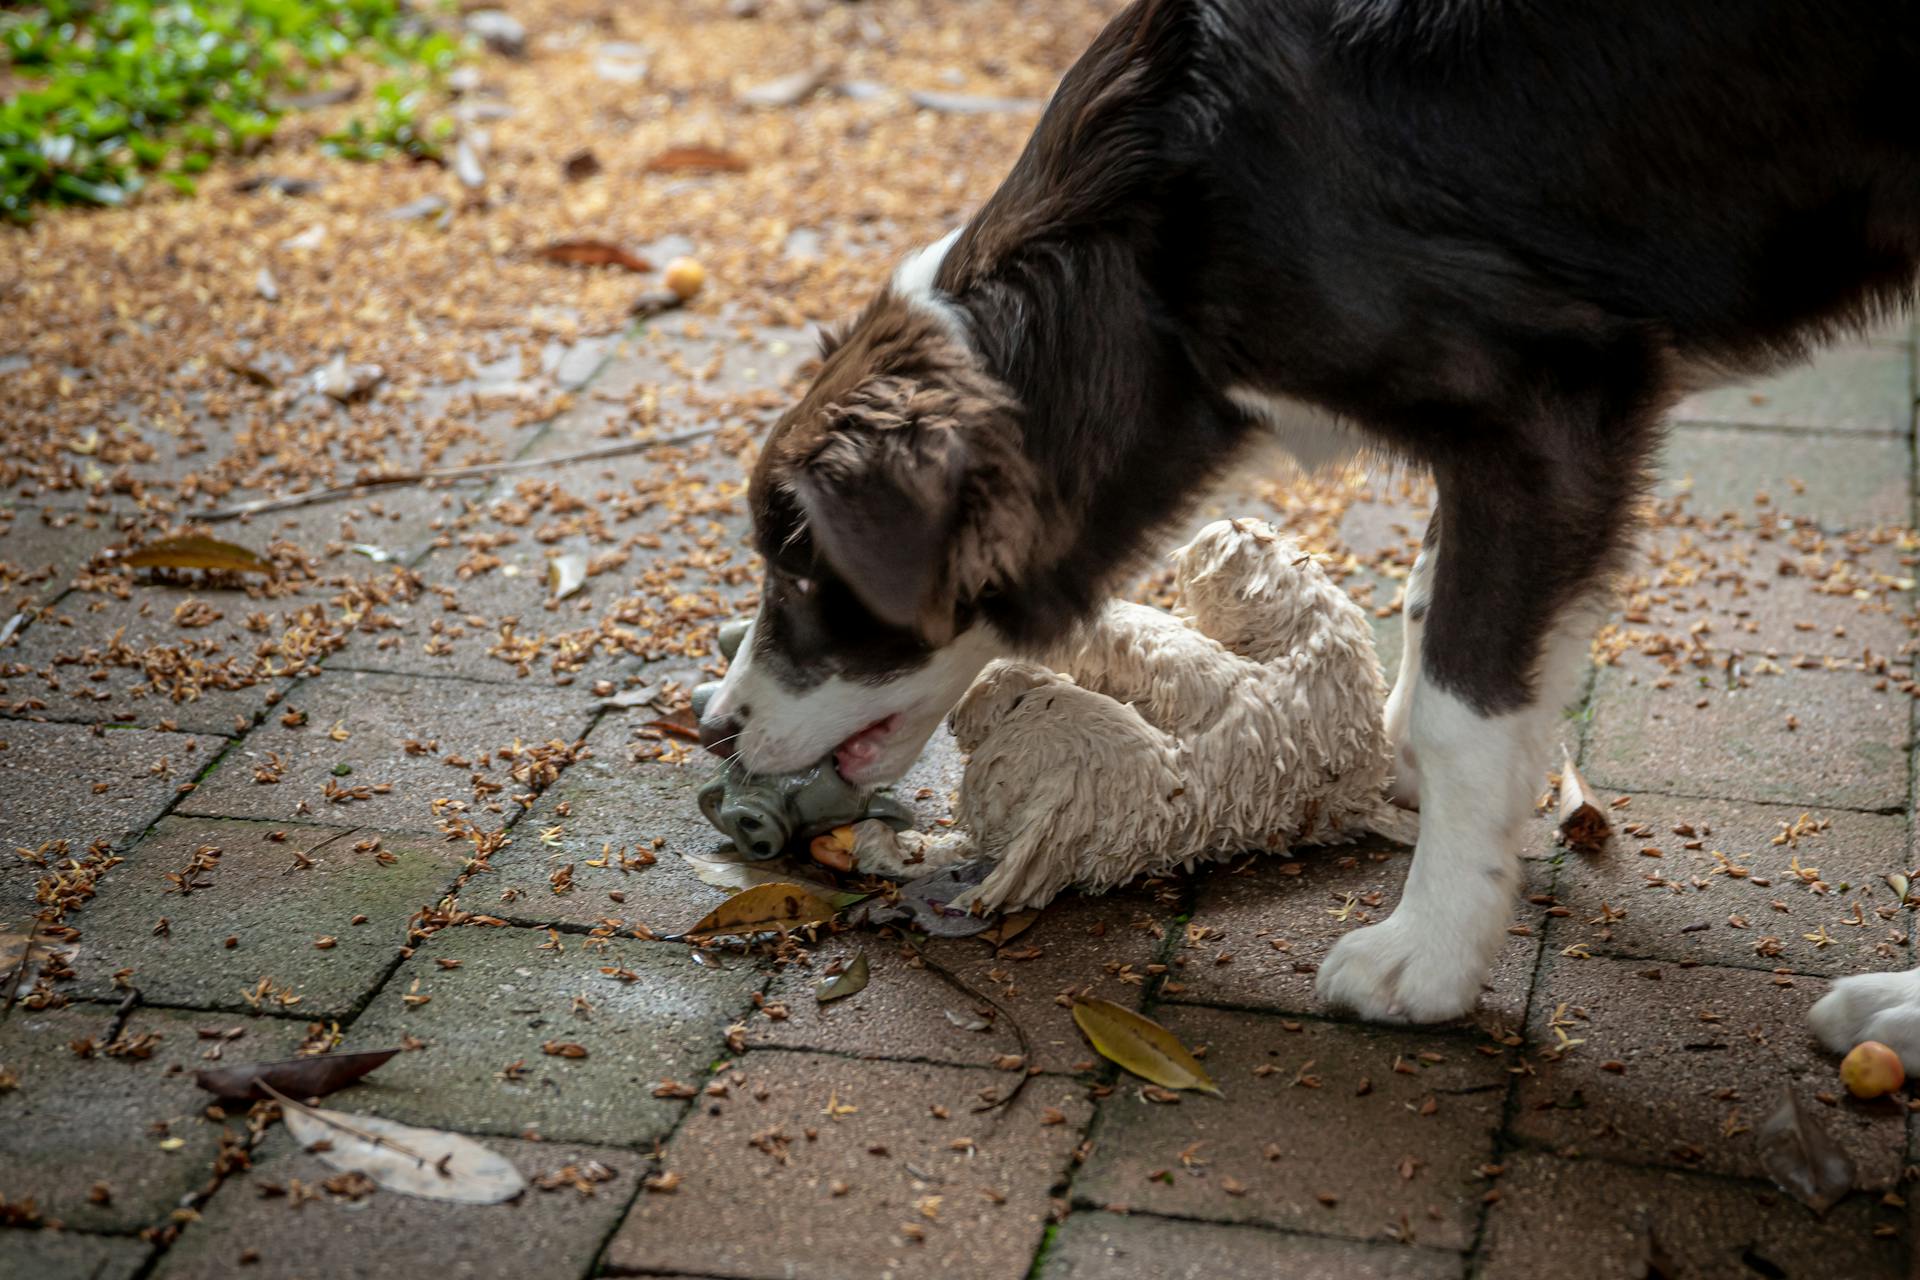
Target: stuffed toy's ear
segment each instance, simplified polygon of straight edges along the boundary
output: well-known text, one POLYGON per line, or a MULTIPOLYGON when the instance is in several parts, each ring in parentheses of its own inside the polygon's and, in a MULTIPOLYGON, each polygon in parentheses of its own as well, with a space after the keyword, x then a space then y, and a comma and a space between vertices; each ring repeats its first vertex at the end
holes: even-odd
POLYGON ((852 592, 882 621, 916 633, 936 647, 953 638, 956 603, 952 571, 959 496, 966 470, 965 445, 952 425, 903 422, 883 427, 848 426, 829 434, 818 451, 795 471, 791 486, 819 552, 852 592))

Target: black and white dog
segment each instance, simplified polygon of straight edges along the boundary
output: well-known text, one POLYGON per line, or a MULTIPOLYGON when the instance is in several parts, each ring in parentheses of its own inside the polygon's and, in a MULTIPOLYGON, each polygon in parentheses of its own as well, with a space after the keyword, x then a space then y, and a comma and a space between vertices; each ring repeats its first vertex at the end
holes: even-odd
POLYGON ((1428 466, 1437 478, 1438 510, 1406 592, 1407 653, 1388 707, 1401 793, 1422 810, 1417 854, 1397 912, 1343 939, 1319 970, 1322 996, 1374 1018, 1447 1019, 1470 1009, 1509 919, 1519 838, 1558 712, 1573 691, 1664 413, 1685 391, 1789 362, 1826 337, 1885 318, 1909 302, 1920 257, 1920 7, 1836 0, 1141 0, 1120 13, 1067 75, 1007 180, 966 226, 908 259, 849 331, 828 343, 818 381, 772 431, 749 490, 766 579, 756 626, 708 711, 706 739, 763 771, 797 768, 833 750, 844 774, 861 783, 899 776, 986 660, 1047 644, 1091 612, 1120 572, 1253 435, 1270 431, 1310 458, 1370 447, 1428 466))

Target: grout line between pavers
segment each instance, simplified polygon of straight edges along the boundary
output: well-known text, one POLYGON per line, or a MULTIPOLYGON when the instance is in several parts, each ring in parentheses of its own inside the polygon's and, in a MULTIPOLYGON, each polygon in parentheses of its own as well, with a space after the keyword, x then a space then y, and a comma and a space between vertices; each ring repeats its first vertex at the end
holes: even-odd
POLYGON ((1398 1241, 1388 1238, 1368 1238, 1280 1225, 1256 1219, 1220 1219, 1155 1210, 1131 1208, 1120 1214, 1087 1201, 1075 1207, 1081 1212, 1117 1217, 1148 1219, 1201 1226, 1237 1228, 1258 1231, 1272 1236, 1321 1241, 1365 1248, 1377 1248, 1426 1254, 1439 1258, 1463 1258, 1466 1251, 1437 1245, 1398 1241))

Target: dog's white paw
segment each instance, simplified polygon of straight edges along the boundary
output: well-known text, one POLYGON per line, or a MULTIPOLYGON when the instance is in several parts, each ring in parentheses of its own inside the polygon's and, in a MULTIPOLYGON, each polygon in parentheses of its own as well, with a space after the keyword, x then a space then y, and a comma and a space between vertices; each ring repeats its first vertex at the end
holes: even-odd
POLYGON ((1842 1055, 1862 1041, 1878 1041, 1892 1048, 1911 1071, 1920 1066, 1920 968, 1902 972, 1865 974, 1840 978, 1808 1012, 1810 1027, 1827 1048, 1842 1055))
POLYGON ((1412 924, 1397 914, 1386 921, 1348 933, 1336 945, 1319 969, 1315 990, 1325 1002, 1351 1009, 1368 1020, 1423 1023, 1447 1021, 1470 1013, 1477 1001, 1488 966, 1475 949, 1459 947, 1453 937, 1412 924))

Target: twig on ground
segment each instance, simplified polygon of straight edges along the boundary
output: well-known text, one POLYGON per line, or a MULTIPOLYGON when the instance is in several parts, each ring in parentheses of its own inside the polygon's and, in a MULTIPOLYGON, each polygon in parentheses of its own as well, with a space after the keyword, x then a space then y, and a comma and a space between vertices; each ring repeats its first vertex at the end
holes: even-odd
POLYGON ((716 426, 696 429, 670 436, 629 442, 576 453, 456 467, 409 471, 371 477, 347 484, 284 497, 264 498, 193 515, 193 520, 209 523, 357 497, 373 489, 482 478, 519 471, 548 468, 640 453, 712 436, 722 429, 716 426))
POLYGON ((1005 1006, 972 986, 952 971, 933 959, 909 938, 905 938, 907 945, 924 964, 950 985, 971 998, 992 1007, 1014 1031, 1019 1044, 1023 1065, 1019 1080, 1005 1097, 973 1108, 973 1113, 978 1114, 1009 1106, 1018 1098, 1032 1074, 1032 1052, 1030 1040, 1023 1026, 1005 1006))

